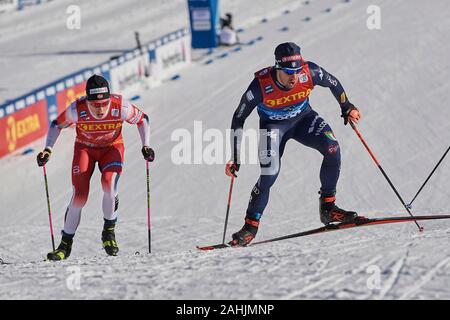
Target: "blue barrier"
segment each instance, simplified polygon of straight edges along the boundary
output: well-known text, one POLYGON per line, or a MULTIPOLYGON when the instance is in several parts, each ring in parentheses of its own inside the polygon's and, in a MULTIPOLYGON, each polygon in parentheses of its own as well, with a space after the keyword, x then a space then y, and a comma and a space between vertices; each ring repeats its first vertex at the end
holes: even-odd
POLYGON ((192 36, 191 43, 192 48, 196 49, 217 47, 219 45, 218 40, 218 35, 220 31, 219 0, 187 0, 188 4, 189 18, 192 36))
MULTIPOLYGON (((56 93, 69 88, 86 80, 95 73, 104 76, 109 82, 110 78, 109 70, 118 66, 142 54, 140 50, 131 50, 125 52, 116 59, 108 61, 92 67, 85 68, 70 74, 18 97, 0 104, 0 119, 28 106, 35 102, 55 95, 56 93)), ((182 37, 189 33, 187 29, 181 29, 168 34, 143 46, 148 53, 150 60, 151 61, 155 59, 155 48, 182 37)), ((54 103, 54 101, 49 102, 54 103)))
MULTIPOLYGON (((43 3, 45 1, 39 0, 18 0, 17 8, 18 10, 22 10, 27 6, 38 5, 43 3)), ((48 0, 47 1, 48 3, 48 0)))

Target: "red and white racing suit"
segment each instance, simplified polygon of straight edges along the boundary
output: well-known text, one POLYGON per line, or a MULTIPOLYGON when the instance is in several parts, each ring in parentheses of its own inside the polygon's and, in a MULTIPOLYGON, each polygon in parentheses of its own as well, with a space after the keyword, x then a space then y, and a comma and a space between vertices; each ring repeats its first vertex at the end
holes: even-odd
POLYGON ((85 96, 72 103, 51 125, 47 138, 46 147, 53 148, 61 130, 72 125, 76 125, 76 136, 72 166, 72 175, 73 195, 67 210, 65 219, 64 232, 70 235, 75 234, 81 218, 81 212, 88 199, 90 180, 97 162, 101 173, 101 183, 104 194, 102 207, 105 220, 117 220, 118 192, 117 188, 124 161, 124 147, 122 135, 122 125, 124 121, 137 125, 141 140, 143 145, 149 146, 149 118, 133 104, 125 100, 119 95, 111 94, 111 104, 107 113, 102 119, 95 118, 91 113, 87 105, 85 96))

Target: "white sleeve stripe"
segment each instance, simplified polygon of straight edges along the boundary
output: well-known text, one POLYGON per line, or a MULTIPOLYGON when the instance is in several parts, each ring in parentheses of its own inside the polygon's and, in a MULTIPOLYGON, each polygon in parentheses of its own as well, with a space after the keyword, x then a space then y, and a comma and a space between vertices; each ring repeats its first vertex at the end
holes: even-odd
POLYGON ((133 110, 131 102, 127 100, 123 100, 122 105, 121 118, 123 121, 127 121, 127 118, 128 120, 130 116, 130 112, 133 110))
POLYGON ((77 101, 75 101, 67 108, 66 117, 67 124, 70 125, 77 122, 78 121, 77 106, 77 101))

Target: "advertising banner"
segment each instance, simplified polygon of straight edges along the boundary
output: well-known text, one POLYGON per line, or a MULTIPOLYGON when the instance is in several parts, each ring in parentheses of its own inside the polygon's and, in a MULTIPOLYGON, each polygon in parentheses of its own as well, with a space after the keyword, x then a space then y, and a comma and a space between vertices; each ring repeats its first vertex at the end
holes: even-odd
POLYGON ((18 0, 0 0, 0 13, 8 11, 17 10, 18 8, 18 0))
POLYGON ((190 38, 188 35, 181 38, 177 39, 162 46, 156 48, 155 52, 154 61, 152 61, 152 71, 161 79, 172 76, 174 72, 183 67, 191 62, 190 38))
POLYGON ((110 70, 110 81, 111 91, 117 93, 122 94, 129 99, 131 95, 139 89, 142 82, 149 74, 149 70, 150 66, 148 54, 144 54, 124 62, 116 67, 110 70))
POLYGON ((73 102, 80 97, 85 96, 86 92, 85 94, 86 81, 83 82, 72 86, 57 93, 56 96, 56 100, 58 111, 58 115, 62 112, 73 102))
POLYGON ((45 99, 38 102, 7 116, 0 119, 0 157, 10 153, 40 138, 46 134, 48 129, 47 108, 47 102, 45 99))

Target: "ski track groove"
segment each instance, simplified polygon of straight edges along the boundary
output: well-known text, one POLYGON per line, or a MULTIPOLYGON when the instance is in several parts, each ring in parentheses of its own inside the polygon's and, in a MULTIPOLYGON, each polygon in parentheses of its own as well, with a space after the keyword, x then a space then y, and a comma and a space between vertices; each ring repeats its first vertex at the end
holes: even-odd
POLYGON ((387 281, 386 285, 382 288, 379 294, 376 298, 377 300, 381 300, 385 298, 388 293, 394 288, 400 277, 402 269, 404 268, 406 260, 408 256, 409 251, 409 247, 408 247, 402 257, 396 261, 394 265, 390 270, 392 274, 387 281))
POLYGON ((421 277, 422 278, 418 281, 412 286, 406 289, 405 291, 398 299, 402 300, 406 299, 410 299, 414 297, 414 294, 430 281, 431 281, 435 274, 442 268, 447 266, 450 262, 450 257, 446 257, 446 258, 442 260, 434 267, 421 277))
MULTIPOLYGON (((0 239, 6 241, 4 247, 0 247, 1 257, 20 262, 0 266, 1 279, 9 279, 11 283, 0 283, 5 298, 9 288, 20 298, 50 297, 59 298, 72 297, 65 292, 42 292, 42 286, 60 288, 64 285, 66 267, 79 266, 83 269, 84 280, 88 284, 86 292, 77 293, 76 298, 154 298, 167 297, 171 299, 190 297, 204 297, 213 284, 219 287, 208 298, 229 296, 233 298, 251 297, 262 298, 284 296, 280 299, 362 297, 381 299, 397 298, 402 299, 422 297, 422 287, 441 281, 440 271, 448 266, 450 259, 445 251, 450 229, 438 229, 428 233, 417 235, 409 231, 411 226, 403 223, 401 228, 391 227, 385 229, 378 226, 359 228, 355 232, 343 230, 336 235, 332 232, 319 236, 276 242, 271 245, 204 252, 195 251, 194 246, 203 240, 219 238, 217 233, 209 232, 215 219, 196 224, 182 222, 176 227, 168 227, 169 231, 156 238, 154 244, 159 252, 148 255, 135 256, 124 254, 112 259, 95 251, 94 256, 89 256, 86 250, 80 250, 81 255, 78 259, 55 263, 37 261, 23 263, 23 259, 33 257, 35 253, 29 254, 20 241, 15 242, 2 232, 0 239), (381 290, 371 291, 358 286, 367 277, 366 268, 377 263, 383 271, 382 276, 387 277, 381 290), (249 280, 254 281, 253 277, 268 276, 264 282, 250 287, 251 294, 232 288, 247 278, 247 269, 251 269, 249 280), (415 282, 409 287, 404 286, 411 267, 419 268, 415 282), (235 276, 217 280, 217 274, 226 270, 235 276), (198 289, 194 284, 204 279, 211 282, 208 287, 201 283, 198 289), (438 263, 426 262, 427 254, 432 255, 438 263), (186 231, 199 234, 198 238, 185 236, 186 231), (282 274, 278 278, 270 274, 275 271, 282 274), (416 254, 414 245, 423 252, 416 254), (421 258, 420 264, 413 263, 421 258), (259 284, 263 293, 257 289, 259 284), (201 275, 208 274, 210 278, 201 275)), ((237 83, 250 75, 246 72, 250 67, 239 66, 241 71, 233 77, 228 77, 217 90, 210 86, 206 95, 186 108, 176 108, 177 115, 169 118, 163 113, 158 115, 164 125, 155 128, 154 139, 160 140, 160 145, 170 149, 170 142, 164 135, 173 128, 186 126, 186 119, 190 121, 201 116, 215 125, 222 125, 217 116, 222 117, 233 110, 224 111, 215 108, 222 95, 236 96, 236 105, 244 88, 237 88, 237 83)), ((299 227, 313 225, 306 209, 293 218, 289 216, 280 223, 271 223, 266 226, 276 231, 263 233, 265 238, 291 229, 292 221, 299 222, 299 227), (308 214, 306 224, 304 214, 308 214)), ((388 166, 396 160, 393 153, 383 158, 394 176, 393 180, 398 180, 394 170, 403 165, 421 162, 426 158, 433 162, 425 149, 421 149, 397 167, 388 166)), ((194 64, 192 69, 181 71, 183 77, 194 69, 217 76, 224 64, 221 60, 208 67, 194 64)), ((309 40, 301 43, 312 50, 320 43, 327 43, 330 33, 315 31, 320 34, 311 41, 312 32, 307 33, 309 40)), ((42 200, 40 205, 29 203, 25 209, 33 213, 15 219, 21 223, 33 221, 43 206, 42 200)), ((233 55, 241 55, 242 62, 253 53, 263 63, 262 55, 256 53, 268 44, 259 43, 233 55)), ((367 108, 371 115, 372 127, 384 123, 383 112, 367 108)), ((368 185, 366 190, 367 198, 377 193, 382 194, 386 186, 383 181, 383 190, 378 190, 376 183, 368 185)), ((313 22, 336 18, 322 13, 324 7, 313 14, 313 22)), ((72 190, 51 194, 52 201, 58 203, 63 201, 72 190)), ((154 185, 153 191, 172 185, 173 177, 154 185)), ((292 179, 283 185, 284 191, 298 188, 298 181, 292 179)), ((432 295, 442 297, 449 292, 445 285, 440 285, 432 295)), ((353 149, 363 149, 357 138, 347 142, 353 149)), ((437 132, 438 122, 428 121, 426 127, 432 132, 437 132)), ((246 34, 250 39, 267 29, 255 29, 246 34)), ((360 174, 367 179, 366 168, 356 167, 354 174, 360 174)), ((299 174, 298 167, 282 171, 284 175, 299 174)), ((266 26, 272 28, 279 22, 285 24, 288 18, 274 22, 270 19, 266 26)), ((141 160, 131 156, 126 165, 135 166, 141 160)), ((357 10, 350 10, 333 24, 337 24, 357 10)), ((399 190, 409 190, 408 180, 399 184, 399 190)), ((292 200, 281 193, 277 195, 284 203, 292 200)), ((188 171, 184 171, 176 179, 187 180, 188 171)), ((435 135, 424 137, 429 145, 433 143, 435 135)), ((178 82, 170 84, 171 88, 184 89, 178 82)), ((367 133, 370 141, 374 140, 369 123, 367 133)), ((377 144, 373 150, 391 151, 377 144)), ((394 211, 386 210, 372 210, 375 214, 394 211)), ((273 41, 269 34, 264 34, 265 41, 273 41)), ((297 36, 289 33, 293 41, 301 40, 297 36)), ((276 210, 287 208, 292 209, 292 204, 282 206, 276 210)), ((131 181, 121 187, 135 187, 131 181)), ((132 141, 129 145, 135 148, 139 141, 132 141)), ((333 2, 333 12, 341 7, 333 2)), ((340 26, 331 32, 334 37, 339 30, 340 26)), ((330 57, 323 53, 320 58, 324 60, 330 57)), ((369 200, 362 198, 365 205, 371 204, 369 200)), ((365 3, 361 3, 358 10, 364 9, 365 3)), ((96 185, 93 191, 100 191, 100 186, 96 185)), ((362 91, 351 89, 357 93, 361 97, 362 91)), ((215 199, 219 193, 208 195, 215 199)), ((169 90, 163 90, 165 95, 171 94, 169 90)), ((283 39, 282 35, 278 34, 276 39, 283 39)), ((430 296, 429 292, 425 291, 423 296, 430 296)), ((203 178, 215 181, 211 176, 203 178)), ((35 227, 32 232, 41 231, 35 227)), ((140 223, 130 221, 130 225, 140 223)), ((416 141, 421 146, 426 144, 416 141)))
POLYGON ((307 293, 316 288, 319 287, 323 288, 322 284, 323 285, 326 284, 334 286, 346 280, 345 278, 338 274, 339 275, 333 275, 325 278, 321 278, 320 280, 313 283, 299 290, 293 292, 287 295, 281 297, 279 300, 290 300, 296 298, 300 299, 299 295, 300 296, 304 294, 307 293))
MULTIPOLYGON (((320 279, 325 275, 331 272, 335 273, 336 275, 325 278, 305 287, 282 297, 280 300, 288 299, 292 299, 299 296, 307 293, 318 286, 321 286, 321 290, 327 287, 332 287, 334 288, 335 293, 340 291, 334 287, 344 281, 354 277, 354 275, 366 269, 367 265, 370 265, 383 258, 383 255, 377 255, 376 257, 354 269, 349 272, 350 268, 347 268, 352 264, 348 262, 335 266, 326 269, 322 272, 318 272, 310 276, 303 278, 307 284, 317 278, 320 279), (337 281, 330 281, 335 280, 337 281)), ((365 246, 363 247, 358 247, 350 248, 340 253, 342 254, 351 252, 355 252, 361 250, 365 251, 369 246, 365 246)), ((313 298, 309 296, 305 296, 305 298, 313 298)), ((327 265, 329 264, 329 260, 327 260, 327 265)))

